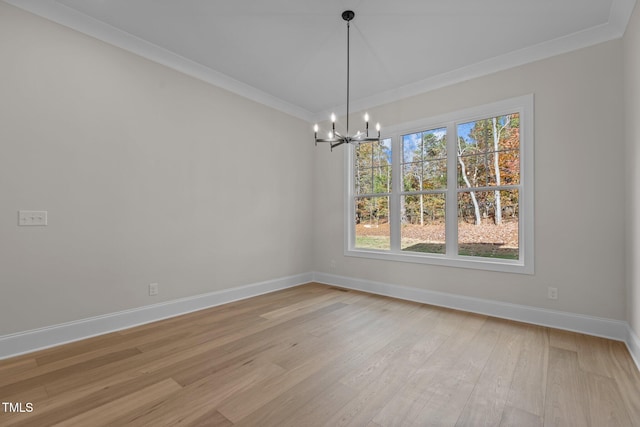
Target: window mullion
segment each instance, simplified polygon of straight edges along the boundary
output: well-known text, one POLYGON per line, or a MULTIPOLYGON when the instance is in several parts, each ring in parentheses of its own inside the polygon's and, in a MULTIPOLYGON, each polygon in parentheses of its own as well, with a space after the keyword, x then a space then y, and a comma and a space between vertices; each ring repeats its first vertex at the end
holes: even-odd
POLYGON ((445 213, 446 221, 445 233, 446 239, 446 257, 458 257, 458 233, 457 220, 458 216, 457 197, 457 130, 454 122, 450 122, 447 126, 447 180, 446 209, 445 213))
POLYGON ((402 177, 401 164, 402 154, 401 139, 399 135, 394 135, 392 138, 392 190, 389 201, 390 205, 390 248, 392 252, 400 252, 401 221, 400 202, 401 198, 400 193, 402 189, 402 177))

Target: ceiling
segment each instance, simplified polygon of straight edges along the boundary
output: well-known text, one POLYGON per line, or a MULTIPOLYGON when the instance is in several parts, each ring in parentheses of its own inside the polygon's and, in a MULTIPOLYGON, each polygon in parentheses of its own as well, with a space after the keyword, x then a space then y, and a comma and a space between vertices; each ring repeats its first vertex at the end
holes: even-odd
POLYGON ((351 9, 357 13, 351 25, 351 110, 356 111, 439 87, 622 36, 636 0, 269 0, 4 0, 9 3, 262 103, 310 121, 325 118, 328 111, 344 112, 346 99, 346 24, 341 17, 342 10, 351 9))

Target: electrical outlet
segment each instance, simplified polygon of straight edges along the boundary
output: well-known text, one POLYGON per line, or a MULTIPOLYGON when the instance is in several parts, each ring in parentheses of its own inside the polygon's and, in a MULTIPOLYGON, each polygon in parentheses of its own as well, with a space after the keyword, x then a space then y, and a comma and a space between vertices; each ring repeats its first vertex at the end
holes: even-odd
POLYGON ((149 285, 149 295, 152 296, 158 295, 159 291, 158 283, 152 283, 150 284, 149 285))
POLYGON ((558 288, 554 287, 548 287, 547 294, 548 299, 557 300, 558 298, 558 288))

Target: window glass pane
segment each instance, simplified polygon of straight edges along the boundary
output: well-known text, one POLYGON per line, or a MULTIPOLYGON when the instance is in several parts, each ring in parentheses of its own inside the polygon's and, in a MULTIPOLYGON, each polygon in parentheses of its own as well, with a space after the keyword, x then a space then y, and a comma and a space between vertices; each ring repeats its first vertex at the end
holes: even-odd
POLYGON ((386 139, 379 142, 368 142, 358 144, 355 148, 354 180, 355 194, 387 193, 391 192, 391 139, 386 139))
POLYGON ((373 166, 372 151, 372 147, 371 143, 362 143, 355 146, 355 170, 369 169, 373 166))
POLYGON ((401 197, 401 213, 402 217, 401 238, 401 249, 404 251, 445 254, 445 194, 417 194, 415 195, 407 195, 401 197))
POLYGON ((431 130, 422 133, 423 149, 423 159, 442 159, 446 158, 446 128, 439 128, 431 130))
POLYGON ((501 129, 499 141, 499 150, 519 150, 520 146, 520 117, 518 113, 513 113, 509 115, 497 117, 497 122, 498 130, 501 129))
POLYGON ((462 192, 458 194, 458 247, 459 255, 493 258, 514 259, 519 259, 518 216, 518 205, 519 195, 517 190, 504 191, 462 192))
POLYGON ((373 193, 391 193, 391 166, 380 166, 373 169, 373 193))
POLYGON ((424 163, 423 168, 422 190, 442 189, 446 188, 447 182, 446 170, 447 164, 446 158, 442 160, 432 160, 424 163))
POLYGON ((355 199, 355 245, 358 248, 371 249, 379 249, 390 250, 390 244, 389 209, 389 197, 360 197, 355 199))
POLYGON ((389 138, 380 141, 377 143, 371 143, 373 146, 373 166, 390 166, 392 162, 392 157, 391 144, 392 140, 389 138))
POLYGON ((402 139, 403 155, 402 169, 403 175, 403 191, 416 191, 446 188, 447 177, 446 144, 446 128, 440 128, 412 134, 403 135, 402 139))
POLYGON ((373 193, 373 182, 372 169, 367 168, 365 169, 356 169, 355 174, 355 188, 356 194, 368 194, 373 193))
POLYGON ((467 188, 484 186, 507 185, 517 185, 520 181, 520 170, 519 151, 511 150, 510 151, 490 152, 477 155, 462 156, 458 158, 458 184, 459 188, 467 188), (500 174, 496 174, 496 159, 499 173, 500 174), (466 174, 466 178, 462 175, 463 169, 466 174))
POLYGON ((493 179, 493 173, 490 154, 486 153, 478 155, 470 155, 458 157, 458 177, 459 187, 463 188, 467 188, 492 185, 493 179), (464 170, 465 175, 462 174, 464 170))
POLYGON ((459 124, 457 125, 458 139, 457 149, 458 153, 458 188, 467 188, 481 186, 504 185, 511 185, 518 184, 520 171, 519 162, 519 151, 520 147, 519 128, 520 123, 519 114, 515 113, 459 124))
POLYGON ((402 166, 403 174, 403 191, 420 191, 421 187, 422 171, 422 163, 407 163, 402 166))
POLYGON ((403 156, 403 163, 407 163, 419 160, 421 156, 422 148, 422 144, 421 137, 422 133, 413 133, 415 134, 404 135, 402 136, 403 156), (420 153, 417 156, 416 153, 420 153))
POLYGON ((520 155, 519 150, 509 150, 507 151, 503 151, 499 153, 499 165, 501 185, 516 185, 520 184, 520 155))

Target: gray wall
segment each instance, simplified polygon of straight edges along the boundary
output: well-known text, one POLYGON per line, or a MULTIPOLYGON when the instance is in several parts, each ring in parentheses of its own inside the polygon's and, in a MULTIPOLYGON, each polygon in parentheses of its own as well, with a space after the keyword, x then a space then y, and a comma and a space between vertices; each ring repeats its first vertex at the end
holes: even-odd
POLYGON ((370 115, 388 126, 530 93, 535 95, 535 275, 522 275, 396 262, 385 262, 344 256, 342 234, 345 227, 343 215, 344 196, 342 152, 318 151, 316 155, 315 203, 317 216, 315 234, 316 269, 324 272, 393 284, 621 320, 625 320, 624 249, 624 207, 625 203, 624 170, 622 40, 616 40, 419 95, 370 110, 370 115), (546 298, 547 286, 559 287, 559 298, 556 302, 546 298), (337 265, 332 271, 332 259, 337 265))
POLYGON ((636 336, 640 335, 640 8, 640 7, 637 3, 624 36, 625 114, 625 124, 627 149, 626 158, 626 183, 628 183, 627 194, 627 227, 626 231, 627 279, 627 319, 636 336))
POLYGON ((308 123, 237 96, 0 2, 0 291, 0 335, 123 310, 164 301, 311 271, 311 167, 313 151, 308 123), (48 227, 17 227, 18 209, 48 210, 48 227), (159 282, 160 294, 152 298, 146 294, 150 282, 159 282))

